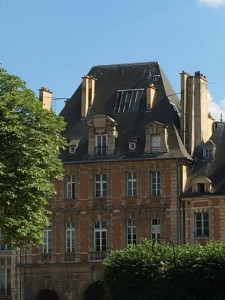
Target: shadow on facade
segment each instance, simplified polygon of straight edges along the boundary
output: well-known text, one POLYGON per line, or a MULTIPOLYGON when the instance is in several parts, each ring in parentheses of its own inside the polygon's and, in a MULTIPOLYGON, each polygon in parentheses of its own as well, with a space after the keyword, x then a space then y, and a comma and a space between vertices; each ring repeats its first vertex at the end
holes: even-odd
POLYGON ((58 296, 57 295, 54 291, 47 289, 43 290, 39 293, 39 294, 37 298, 37 300, 59 300, 58 296))
POLYGON ((84 300, 101 300, 105 299, 104 296, 104 290, 101 283, 100 282, 96 282, 92 284, 86 289, 84 296, 84 300))

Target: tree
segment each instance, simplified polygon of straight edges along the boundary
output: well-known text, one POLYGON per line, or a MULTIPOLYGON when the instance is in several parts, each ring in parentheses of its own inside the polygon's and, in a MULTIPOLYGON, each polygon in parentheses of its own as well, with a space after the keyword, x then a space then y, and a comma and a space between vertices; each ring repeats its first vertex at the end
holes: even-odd
POLYGON ((210 242, 203 246, 196 244, 195 245, 187 244, 179 246, 175 246, 174 251, 170 244, 161 246, 160 243, 153 244, 149 241, 145 241, 141 244, 136 245, 120 250, 114 251, 104 260, 104 271, 102 281, 106 291, 109 300, 148 300, 152 299, 163 300, 171 299, 178 300, 198 300, 225 299, 225 291, 224 287, 225 277, 225 242, 210 242), (156 272, 160 258, 166 263, 166 267, 163 273, 156 272), (152 250, 155 245, 155 251, 152 250))
POLYGON ((108 299, 113 300, 118 300, 116 299, 125 300, 139 300, 150 299, 150 285, 152 281, 157 277, 157 265, 159 261, 158 257, 155 257, 152 251, 152 242, 145 240, 143 243, 135 245, 131 245, 124 249, 118 250, 111 252, 109 256, 104 260, 104 270, 103 279, 102 279, 104 288, 105 288, 108 299))
POLYGON ((43 228, 49 224, 49 217, 48 202, 55 192, 54 185, 54 179, 60 179, 63 172, 62 162, 59 158, 59 151, 65 145, 65 141, 61 134, 64 129, 65 124, 62 118, 57 116, 54 112, 44 109, 41 102, 37 99, 35 95, 18 76, 11 75, 4 69, 0 67, 0 227, 4 235, 5 242, 12 242, 14 246, 20 246, 28 244, 38 244, 42 241, 43 235, 43 228))

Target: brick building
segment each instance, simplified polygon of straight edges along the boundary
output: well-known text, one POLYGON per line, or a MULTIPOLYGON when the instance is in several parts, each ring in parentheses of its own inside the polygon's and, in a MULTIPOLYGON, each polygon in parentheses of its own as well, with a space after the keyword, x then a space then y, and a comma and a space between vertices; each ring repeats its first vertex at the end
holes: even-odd
POLYGON ((207 102, 207 79, 197 71, 194 76, 181 72, 181 102, 157 61, 144 63, 98 66, 92 68, 87 75, 83 77, 80 85, 65 106, 61 113, 67 123, 65 134, 68 140, 69 147, 62 154, 65 172, 64 180, 56 183, 57 194, 50 202, 52 213, 52 226, 45 229, 45 239, 42 247, 27 250, 20 255, 21 262, 18 266, 20 273, 20 282, 21 300, 78 300, 101 299, 101 287, 98 283, 102 273, 102 261, 111 250, 123 248, 130 244, 138 243, 144 238, 155 239, 165 235, 176 244, 181 244, 187 241, 194 242, 204 242, 208 239, 224 239, 224 190, 223 161, 221 157, 223 149, 221 145, 224 123, 216 123, 208 113, 207 102))

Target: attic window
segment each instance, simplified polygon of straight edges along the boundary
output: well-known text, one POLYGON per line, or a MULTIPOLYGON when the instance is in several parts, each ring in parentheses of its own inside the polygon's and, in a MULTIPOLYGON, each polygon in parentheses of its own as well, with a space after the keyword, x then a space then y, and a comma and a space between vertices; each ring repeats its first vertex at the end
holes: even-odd
POLYGON ((77 145, 72 145, 70 146, 69 147, 69 153, 74 154, 72 153, 76 153, 77 145))
POLYGON ((206 177, 202 176, 200 176, 193 180, 192 185, 192 192, 197 193, 195 192, 200 193, 207 193, 211 192, 212 184, 211 180, 206 177))
POLYGON ((215 155, 216 145, 210 140, 205 144, 203 146, 203 158, 209 160, 213 159, 215 155))
POLYGON ((143 95, 144 89, 132 89, 128 90, 118 90, 117 95, 117 99, 116 104, 114 108, 114 113, 118 113, 135 112, 139 111, 140 103, 142 95, 143 95))
POLYGON ((136 148, 136 142, 134 141, 129 141, 129 150, 134 151, 136 148))
POLYGON ((212 158, 212 150, 213 149, 207 148, 205 150, 205 157, 208 158, 212 158))
POLYGON ((206 192, 205 191, 205 183, 198 183, 196 184, 197 192, 202 193, 206 192))

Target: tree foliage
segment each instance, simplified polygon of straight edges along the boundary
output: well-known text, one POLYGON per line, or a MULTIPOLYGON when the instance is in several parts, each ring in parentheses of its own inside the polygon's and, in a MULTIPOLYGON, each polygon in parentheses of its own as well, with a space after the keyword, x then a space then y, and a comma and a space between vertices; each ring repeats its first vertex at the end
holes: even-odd
POLYGON ((112 252, 110 256, 105 259, 104 264, 104 268, 103 283, 107 293, 108 299, 113 300, 119 299, 122 300, 148 300, 153 299, 164 300, 168 299, 183 300, 218 299, 216 300, 225 299, 225 291, 224 287, 225 277, 225 243, 219 242, 210 242, 204 246, 187 244, 175 247, 175 257, 171 245, 164 246, 163 255, 159 255, 160 251, 153 251, 152 242, 146 241, 141 244, 132 246, 125 249, 112 252), (157 273, 157 267, 158 263, 162 259, 166 262, 167 267, 163 273, 157 273))
POLYGON ((42 241, 42 237, 43 227, 47 226, 49 221, 47 205, 49 200, 55 192, 54 187, 53 180, 58 178, 62 175, 63 167, 58 155, 60 150, 65 144, 64 140, 61 133, 64 128, 64 121, 53 112, 43 108, 41 103, 34 94, 19 77, 10 74, 4 69, 0 67, 0 226, 7 242, 11 241, 16 246, 26 245, 27 243, 37 244, 42 241))

